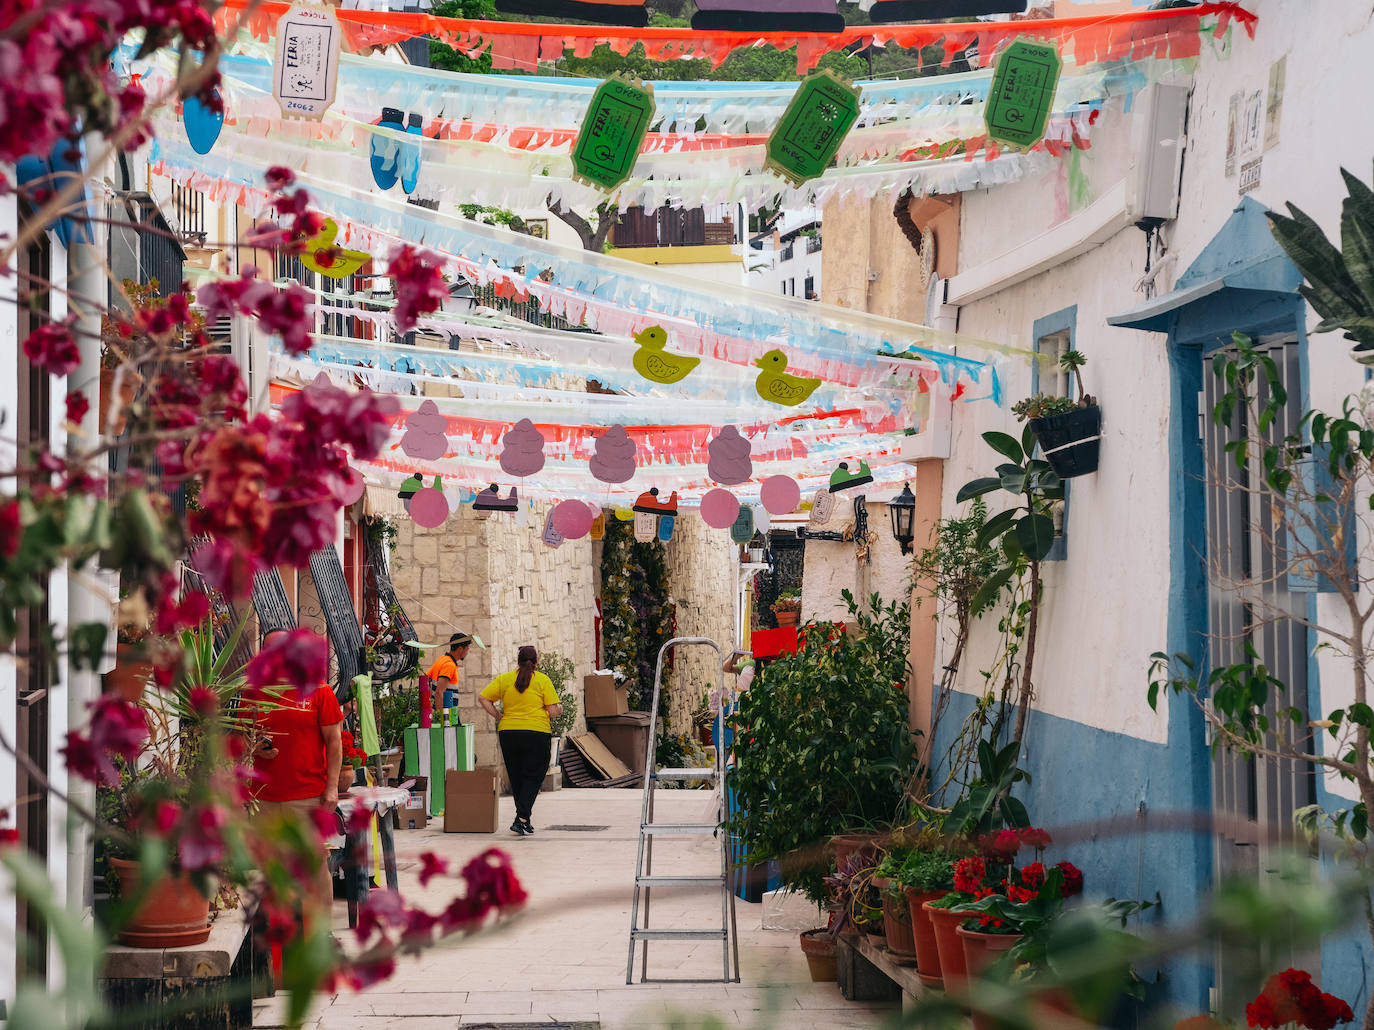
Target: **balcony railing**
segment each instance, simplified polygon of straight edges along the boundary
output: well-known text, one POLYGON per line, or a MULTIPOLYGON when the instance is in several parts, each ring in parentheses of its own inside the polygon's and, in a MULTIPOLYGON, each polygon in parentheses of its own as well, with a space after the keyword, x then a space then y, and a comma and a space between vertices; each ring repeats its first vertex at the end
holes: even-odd
POLYGON ((620 248, 675 246, 731 245, 741 242, 735 205, 716 205, 709 207, 685 209, 666 206, 648 211, 641 207, 632 207, 620 213, 611 233, 612 246, 620 248))

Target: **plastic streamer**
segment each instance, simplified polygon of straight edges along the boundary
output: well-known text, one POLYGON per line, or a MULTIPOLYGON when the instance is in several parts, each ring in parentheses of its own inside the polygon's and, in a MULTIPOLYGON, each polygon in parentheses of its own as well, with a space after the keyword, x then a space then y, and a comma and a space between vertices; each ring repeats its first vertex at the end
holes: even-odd
MULTIPOLYGON (((692 56, 710 59, 717 67, 735 49, 766 43, 783 50, 796 47, 798 73, 811 69, 824 54, 869 45, 920 48, 942 43, 946 64, 953 55, 976 43, 979 54, 992 54, 1005 41, 1022 36, 1054 42, 1062 53, 1080 63, 1138 56, 1143 52, 1170 58, 1198 56, 1205 17, 1217 19, 1211 30, 1221 36, 1235 20, 1253 37, 1257 16, 1234 2, 1214 2, 1183 9, 1137 10, 1116 14, 1016 22, 852 26, 838 32, 822 33, 787 31, 697 31, 674 27, 628 27, 500 22, 438 17, 422 12, 337 10, 345 47, 357 53, 429 34, 473 58, 490 49, 494 68, 534 71, 538 61, 559 59, 570 48, 576 56, 587 57, 600 43, 623 55, 642 42, 649 60, 692 56)), ((224 33, 237 23, 263 41, 274 36, 278 19, 290 8, 288 3, 227 0, 216 12, 217 28, 224 33)))

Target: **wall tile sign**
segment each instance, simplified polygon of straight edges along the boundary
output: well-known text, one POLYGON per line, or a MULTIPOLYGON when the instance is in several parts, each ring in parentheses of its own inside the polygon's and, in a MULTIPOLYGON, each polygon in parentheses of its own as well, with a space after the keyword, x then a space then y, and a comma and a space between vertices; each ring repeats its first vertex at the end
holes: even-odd
POLYGON ((771 169, 795 186, 821 176, 834 158, 844 138, 857 120, 861 90, 847 83, 829 69, 813 73, 803 80, 768 141, 765 167, 771 169))
POLYGON ((997 59, 993 81, 985 111, 985 120, 989 137, 1003 143, 1028 148, 1039 142, 1044 135, 1063 63, 1055 46, 1018 39, 1006 47, 997 59))
POLYGON ((612 77, 602 83, 593 95, 573 152, 574 178, 608 192, 612 191, 629 178, 647 132, 655 109, 652 88, 641 83, 612 77))
POLYGON ((284 116, 320 120, 334 101, 341 43, 341 31, 333 9, 299 5, 291 8, 279 21, 277 46, 273 70, 273 91, 284 116))

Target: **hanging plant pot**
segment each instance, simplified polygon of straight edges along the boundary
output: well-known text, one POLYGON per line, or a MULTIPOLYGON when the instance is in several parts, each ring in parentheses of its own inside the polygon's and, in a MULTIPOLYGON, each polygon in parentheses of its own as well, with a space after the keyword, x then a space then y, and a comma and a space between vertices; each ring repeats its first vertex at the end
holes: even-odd
POLYGON ((120 642, 117 646, 116 666, 104 675, 104 688, 106 693, 115 694, 125 701, 135 704, 139 702, 153 673, 153 663, 142 659, 142 650, 134 644, 120 642))
POLYGON ((1099 405, 1091 405, 1060 415, 1030 419, 1029 423, 1049 464, 1062 480, 1098 471, 1101 422, 1101 409, 1099 405))
MULTIPOLYGON (((203 943, 210 936, 209 900, 200 893, 185 874, 172 875, 163 873, 143 896, 140 906, 118 934, 120 944, 138 948, 158 948, 181 947, 203 943)), ((111 857, 109 863, 119 877, 121 893, 127 896, 143 891, 139 863, 111 857)))
POLYGON ((823 927, 800 933, 800 944, 807 961, 812 982, 833 982, 837 980, 836 942, 823 927))

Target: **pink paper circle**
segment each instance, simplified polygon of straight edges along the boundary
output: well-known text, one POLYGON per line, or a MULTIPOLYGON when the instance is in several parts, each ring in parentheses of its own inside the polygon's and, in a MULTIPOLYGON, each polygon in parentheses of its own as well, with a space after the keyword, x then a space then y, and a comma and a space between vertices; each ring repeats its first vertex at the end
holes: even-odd
POLYGON ((700 513, 703 520, 710 528, 727 529, 735 522, 740 506, 738 500, 730 491, 716 488, 709 491, 703 496, 700 506, 700 513))
POLYGON ((589 534, 595 516, 590 508, 582 501, 574 500, 566 500, 556 505, 552 512, 552 522, 554 529, 567 539, 579 539, 589 534))
POLYGON ((801 497, 799 485, 790 476, 776 475, 766 479, 761 486, 761 502, 767 511, 775 515, 786 515, 795 511, 800 502, 801 497))
POLYGON ((349 467, 349 480, 339 491, 338 498, 344 506, 355 503, 362 498, 365 491, 365 484, 364 477, 357 469, 349 467))
POLYGON ((441 490, 430 487, 418 491, 411 499, 409 509, 410 515, 415 524, 424 528, 435 528, 443 524, 449 516, 449 505, 441 490))

